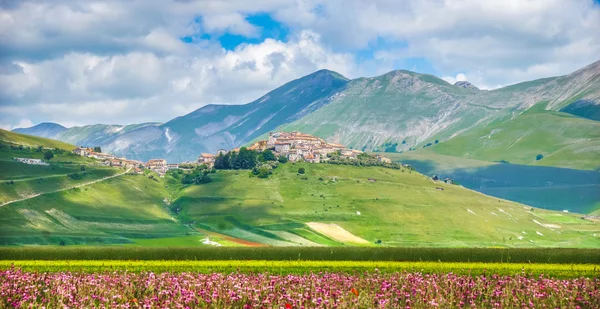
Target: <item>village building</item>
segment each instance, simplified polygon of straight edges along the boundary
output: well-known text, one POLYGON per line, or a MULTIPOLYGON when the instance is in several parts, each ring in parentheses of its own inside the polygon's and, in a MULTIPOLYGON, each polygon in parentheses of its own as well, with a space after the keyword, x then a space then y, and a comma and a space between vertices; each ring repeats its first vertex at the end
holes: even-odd
POLYGON ((93 150, 92 148, 78 147, 72 151, 75 154, 81 156, 89 156, 90 153, 94 151, 93 150))
POLYGON ((291 143, 290 143, 286 141, 277 141, 275 144, 275 151, 278 153, 285 154, 289 151, 291 147, 291 143))
POLYGON ((40 159, 25 158, 13 157, 13 159, 21 163, 33 165, 49 165, 49 163, 44 162, 40 159))
POLYGON ((320 163, 320 157, 317 153, 317 155, 310 153, 303 156, 303 157, 306 162, 313 163, 320 163))
POLYGON ((146 162, 145 166, 146 168, 158 173, 160 176, 164 176, 167 170, 167 161, 164 159, 152 159, 147 162, 146 162))
POLYGON ((213 154, 203 153, 198 157, 198 158, 197 162, 200 164, 204 164, 210 167, 214 164, 215 160, 215 156, 213 154))
POLYGON ((392 163, 392 160, 391 159, 384 156, 378 155, 376 155, 375 158, 379 161, 385 163, 392 163))
POLYGON ((173 169, 177 169, 179 168, 179 164, 175 163, 169 163, 171 164, 167 164, 167 169, 169 170, 173 169))
POLYGON ((217 155, 223 155, 227 153, 228 153, 228 151, 224 149, 220 149, 217 151, 217 155))

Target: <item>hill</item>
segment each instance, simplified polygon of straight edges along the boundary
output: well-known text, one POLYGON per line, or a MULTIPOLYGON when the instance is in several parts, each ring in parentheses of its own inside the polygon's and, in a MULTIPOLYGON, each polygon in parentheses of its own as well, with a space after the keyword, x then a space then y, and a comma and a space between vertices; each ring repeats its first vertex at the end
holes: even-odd
POLYGON ((54 123, 45 123, 41 123, 32 127, 26 128, 18 128, 11 131, 23 134, 33 135, 41 137, 49 138, 53 138, 59 133, 67 129, 67 128, 58 124, 54 123))
POLYGON ((434 181, 416 172, 375 167, 361 167, 319 164, 289 163, 280 165, 268 179, 249 178, 245 171, 219 171, 210 184, 182 188, 171 205, 181 221, 199 228, 255 242, 272 244, 312 242, 329 245, 342 243, 372 245, 381 240, 382 245, 399 246, 575 246, 591 247, 600 245, 599 240, 592 235, 600 230, 599 223, 580 219, 580 215, 536 209, 512 202, 491 197, 457 186, 434 181), (303 175, 296 173, 303 166, 307 172, 303 175))
MULTIPOLYGON (((477 247, 503 246, 518 247, 544 246, 597 247, 600 223, 582 219, 580 215, 542 210, 491 197, 457 186, 434 181, 414 171, 389 169, 380 167, 361 167, 327 164, 288 163, 280 165, 268 179, 249 178, 249 171, 219 171, 211 176, 212 182, 201 185, 183 185, 168 173, 164 179, 147 172, 143 175, 124 175, 77 188, 41 195, 0 207, 0 244, 127 244, 148 246, 157 245, 273 245, 278 246, 319 245, 332 246, 353 245, 477 247), (297 174, 300 167, 305 168, 306 174, 297 174)), ((56 166, 56 173, 65 172, 56 166)))
POLYGON ((565 113, 546 110, 546 105, 542 103, 535 106, 515 117, 508 118, 501 118, 488 125, 481 125, 449 140, 429 147, 425 151, 451 156, 489 161, 501 161, 519 164, 551 166, 557 166, 569 168, 595 170, 600 169, 600 160, 597 153, 600 148, 600 122, 579 117, 575 117, 565 113))
POLYGON ((70 151, 76 148, 76 146, 63 142, 47 138, 23 134, 18 133, 0 129, 0 142, 7 144, 13 144, 26 146, 31 147, 35 147, 40 146, 50 148, 56 148, 68 151, 70 151))
POLYGON ((70 152, 75 146, 58 141, 0 130, 0 204, 66 188, 108 177, 116 174, 120 170, 113 168, 96 166, 96 161, 93 159, 81 157, 70 152), (49 164, 41 165, 27 164, 16 161, 14 158, 27 158, 43 160, 49 164), (51 151, 54 156, 50 161, 43 158, 46 151, 51 151))

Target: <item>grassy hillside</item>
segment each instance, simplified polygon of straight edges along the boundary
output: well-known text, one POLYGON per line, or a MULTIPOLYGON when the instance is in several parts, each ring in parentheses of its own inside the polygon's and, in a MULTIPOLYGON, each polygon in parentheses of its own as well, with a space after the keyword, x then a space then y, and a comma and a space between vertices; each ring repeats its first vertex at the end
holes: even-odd
POLYGON ((511 163, 595 170, 600 168, 600 158, 597 153, 600 148, 600 122, 573 116, 565 113, 544 110, 545 104, 539 105, 512 119, 503 119, 486 126, 479 127, 449 140, 427 148, 426 152, 487 161, 507 161, 511 163), (540 153, 544 158, 537 157, 540 153))
POLYGON ((0 204, 38 194, 62 189, 89 182, 116 174, 121 170, 113 168, 96 166, 96 160, 78 156, 70 152, 75 146, 49 139, 36 137, 5 131, 0 131, 1 140, 0 145, 0 204), (32 165, 21 163, 13 159, 14 157, 44 159, 44 152, 51 148, 55 156, 50 160, 50 165, 32 165), (67 175, 75 173, 86 174, 82 179, 73 179, 67 175))
POLYGON ((269 179, 250 178, 247 171, 219 171, 210 184, 182 188, 171 207, 178 213, 181 220, 200 228, 251 241, 279 245, 303 242, 299 237, 312 242, 330 245, 334 244, 373 245, 379 240, 385 245, 398 246, 535 246, 596 247, 600 245, 600 239, 592 235, 600 232, 600 225, 596 222, 580 219, 578 215, 541 210, 487 196, 458 186, 435 182, 419 173, 371 167, 358 167, 317 164, 284 164, 279 167, 269 179), (299 167, 306 168, 306 175, 296 174, 299 167), (359 239, 367 240, 363 244, 359 239))
POLYGON ((51 148, 56 148, 65 150, 70 151, 76 148, 76 146, 63 142, 46 138, 39 137, 30 135, 21 134, 1 129, 0 130, 0 142, 11 143, 30 147, 41 146, 51 148))
POLYGON ((181 237, 187 234, 197 234, 180 224, 170 216, 163 201, 168 194, 161 183, 142 175, 134 176, 125 175, 91 185, 61 192, 42 195, 28 200, 11 204, 0 208, 0 244, 49 244, 58 245, 61 241, 67 244, 93 244, 134 243, 132 239, 143 238, 158 238, 181 237))
POLYGON ((147 175, 132 176, 126 175, 79 188, 40 196, 0 207, 0 244, 116 244, 120 243, 145 246, 196 246, 210 245, 205 239, 224 245, 325 246, 376 246, 380 239, 382 246, 475 247, 507 246, 514 247, 560 246, 567 247, 599 247, 600 223, 582 219, 579 215, 541 210, 487 196, 458 186, 435 182, 416 172, 381 168, 312 164, 281 164, 267 180, 249 177, 249 171, 218 171, 210 184, 183 186, 170 176, 152 179, 147 175), (304 176, 296 173, 301 166, 307 170, 304 176))

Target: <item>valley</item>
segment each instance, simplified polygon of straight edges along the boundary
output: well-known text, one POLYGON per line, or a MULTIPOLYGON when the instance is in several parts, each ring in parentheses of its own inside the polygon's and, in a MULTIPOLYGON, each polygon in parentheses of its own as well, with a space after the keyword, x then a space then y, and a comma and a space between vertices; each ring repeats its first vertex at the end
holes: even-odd
MULTIPOLYGON (((598 247, 600 240, 600 221, 591 218, 585 219, 579 214, 544 210, 489 196, 455 185, 433 180, 429 177, 407 168, 396 169, 376 166, 361 166, 297 162, 280 163, 267 179, 252 177, 250 170, 219 170, 211 175, 210 183, 186 185, 169 173, 162 177, 147 169, 141 174, 126 173, 124 168, 96 167, 93 159, 74 156, 74 160, 90 160, 82 165, 99 177, 102 171, 114 176, 85 186, 54 192, 48 187, 29 187, 32 191, 44 194, 0 207, 0 243, 6 245, 68 245, 189 246, 332 246, 469 247, 598 247)), ((56 180, 68 178, 63 174, 71 171, 66 163, 51 162, 48 168, 56 174, 29 169, 36 167, 10 161, 2 164, 20 164, 28 167, 26 175, 18 176, 18 169, 13 166, 10 178, 23 179, 14 183, 33 181, 42 175, 56 180)), ((3 183, 2 198, 9 197, 5 188, 12 186, 3 183)), ((2 148, 3 157, 11 157, 7 148, 2 148)), ((52 181, 57 186, 70 184, 52 181)), ((38 141, 48 143, 53 141, 43 139, 38 141)), ((12 138, 22 137, 13 133, 12 138)))

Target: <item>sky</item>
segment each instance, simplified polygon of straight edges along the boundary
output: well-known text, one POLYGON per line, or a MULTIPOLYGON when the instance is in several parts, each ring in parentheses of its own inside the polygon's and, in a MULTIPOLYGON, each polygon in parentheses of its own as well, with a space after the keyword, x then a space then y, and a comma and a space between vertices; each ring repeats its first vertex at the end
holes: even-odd
POLYGON ((376 76, 392 70, 403 69, 435 75, 448 81, 466 80, 483 89, 492 89, 528 80, 567 74, 600 59, 600 0, 236 0, 130 0, 83 1, 61 0, 0 0, 0 127, 6 129, 29 126, 43 122, 55 122, 68 127, 90 124, 127 124, 147 122, 164 122, 193 111, 207 104, 246 104, 283 84, 321 69, 333 70, 349 78, 376 76))

